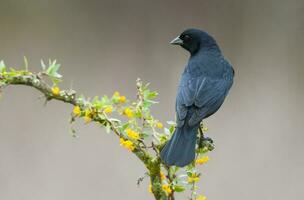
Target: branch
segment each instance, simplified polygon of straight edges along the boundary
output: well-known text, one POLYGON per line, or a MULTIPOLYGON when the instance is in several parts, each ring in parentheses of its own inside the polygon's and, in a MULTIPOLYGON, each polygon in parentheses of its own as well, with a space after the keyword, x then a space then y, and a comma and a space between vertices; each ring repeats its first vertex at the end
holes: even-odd
POLYGON ((169 128, 164 128, 162 123, 151 115, 150 108, 153 104, 158 103, 153 100, 158 94, 154 91, 150 91, 147 84, 143 84, 139 78, 137 81, 137 99, 134 101, 130 101, 125 97, 116 92, 111 96, 95 97, 92 99, 77 95, 76 91, 71 89, 67 90, 60 90, 58 85, 62 78, 58 71, 60 65, 50 60, 47 67, 42 60, 41 64, 43 71, 38 73, 33 73, 28 70, 28 63, 25 57, 25 70, 8 69, 5 65, 3 61, 0 61, 0 90, 12 85, 22 85, 34 88, 41 92, 44 96, 46 101, 57 100, 74 106, 71 123, 77 118, 83 118, 86 123, 90 123, 95 122, 105 127, 107 132, 111 131, 120 138, 120 144, 136 155, 146 168, 150 177, 151 190, 156 200, 175 200, 174 196, 176 192, 182 192, 188 187, 192 193, 191 199, 196 200, 204 200, 203 196, 197 196, 195 191, 196 189, 195 183, 198 181, 199 173, 197 173, 196 164, 200 165, 206 162, 208 157, 198 157, 213 149, 213 145, 209 140, 205 140, 202 130, 197 150, 197 161, 186 167, 185 175, 181 176, 177 175, 179 168, 166 166, 162 164, 159 153, 169 137, 174 131, 174 124, 169 128), (111 114, 115 111, 121 118, 112 118, 111 114), (48 84, 45 79, 52 81, 52 86, 48 84), (167 176, 164 176, 162 169, 166 171, 167 176), (183 177, 188 178, 187 182, 183 177))
MULTIPOLYGON (((39 75, 31 74, 33 73, 29 73, 26 75, 11 76, 9 79, 6 79, 6 85, 23 85, 31 87, 33 87, 38 90, 46 97, 47 101, 49 101, 53 99, 57 100, 74 105, 74 106, 78 105, 81 106, 76 101, 76 92, 73 90, 66 90, 61 91, 58 95, 53 94, 52 89, 49 85, 44 82, 39 75)), ((1 79, 3 80, 4 78, 0 76, 0 81, 1 79)))

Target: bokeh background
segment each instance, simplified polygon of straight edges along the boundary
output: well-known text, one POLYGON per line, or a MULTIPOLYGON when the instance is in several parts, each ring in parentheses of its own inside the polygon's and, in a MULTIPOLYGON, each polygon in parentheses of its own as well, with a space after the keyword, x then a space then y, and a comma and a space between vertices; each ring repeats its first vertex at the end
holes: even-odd
MULTIPOLYGON (((171 46, 167 43, 187 27, 196 27, 206 30, 216 38, 226 56, 234 66, 236 72, 235 83, 225 103, 218 113, 208 119, 206 123, 210 130, 208 134, 216 141, 216 150, 210 154, 211 160, 203 169, 203 176, 200 185, 209 200, 254 200, 258 199, 269 200, 301 199, 304 194, 304 144, 303 126, 304 78, 304 0, 266 0, 262 1, 238 0, 191 0, 187 1, 107 0, 0 0, 0 58, 5 60, 8 66, 21 66, 24 54, 30 61, 30 68, 35 71, 39 70, 40 59, 56 58, 62 65, 61 71, 65 81, 60 87, 68 88, 72 85, 74 89, 88 96, 111 94, 117 90, 131 98, 135 98, 135 81, 137 76, 150 83, 152 88, 159 91, 159 104, 154 107, 154 115, 164 122, 174 119, 174 105, 177 83, 189 55, 180 48, 171 46)), ((31 88, 18 86, 7 88, 0 102, 0 200, 45 200, 150 199, 154 199, 147 192, 147 180, 137 189, 136 180, 146 171, 136 158, 120 146, 117 138, 94 125, 83 125, 82 121, 77 122, 78 138, 71 138, 68 120, 72 107, 59 102, 50 102, 45 108, 39 93, 31 88)), ((177 196, 179 200, 186 199, 182 196, 177 196)))

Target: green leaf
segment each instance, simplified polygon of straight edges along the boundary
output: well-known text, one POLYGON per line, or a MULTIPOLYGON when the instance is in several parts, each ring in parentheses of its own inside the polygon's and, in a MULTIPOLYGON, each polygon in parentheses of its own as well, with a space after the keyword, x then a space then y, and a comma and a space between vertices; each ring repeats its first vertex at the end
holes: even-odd
POLYGON ((143 107, 144 109, 148 109, 152 104, 149 102, 145 100, 143 103, 143 107))
POLYGON ((101 99, 101 103, 104 105, 111 103, 110 102, 110 100, 107 95, 104 95, 101 99))
POLYGON ((177 173, 179 169, 179 167, 175 166, 171 166, 170 169, 170 173, 173 174, 177 173))
POLYGON ((139 109, 137 109, 135 113, 135 115, 137 118, 141 118, 143 116, 141 110, 139 109))
POLYGON ((25 71, 28 71, 28 61, 25 55, 24 58, 25 71))
POLYGON ((98 109, 98 110, 102 108, 103 105, 101 101, 100 101, 98 96, 95 96, 92 101, 92 105, 97 109, 98 109))
POLYGON ((4 62, 2 59, 0 62, 0 73, 2 73, 6 71, 6 67, 4 62))
POLYGON ((59 82, 61 82, 61 79, 60 79, 50 76, 51 81, 52 79, 53 85, 58 85, 59 82))
POLYGON ((165 143, 168 139, 165 135, 162 135, 159 137, 160 143, 165 143))
POLYGON ((44 72, 46 70, 46 66, 43 60, 41 58, 41 62, 40 60, 42 69, 44 72))
POLYGON ((83 104, 84 104, 85 98, 86 97, 82 94, 77 98, 77 102, 83 104))
POLYGON ((170 126, 169 130, 171 134, 174 132, 175 128, 175 126, 170 126))
POLYGON ((147 98, 149 99, 153 99, 157 97, 158 95, 158 93, 154 91, 149 93, 148 94, 147 98))
POLYGON ((149 132, 142 132, 141 136, 145 138, 149 137, 150 136, 149 132))
POLYGON ((58 71, 61 65, 56 63, 58 61, 54 60, 52 63, 51 60, 49 60, 49 66, 47 70, 46 69, 46 73, 50 76, 58 79, 62 78, 62 75, 59 74, 58 71))
POLYGON ((107 123, 105 127, 106 131, 106 133, 110 133, 111 129, 111 127, 109 123, 107 123))
POLYGON ((60 67, 60 64, 57 64, 55 59, 54 61, 49 60, 49 65, 47 69, 45 70, 46 67, 43 61, 41 59, 41 65, 45 73, 46 74, 47 74, 53 83, 55 85, 56 85, 61 81, 62 75, 59 74, 58 71, 60 67))
POLYGON ((155 101, 152 101, 154 100, 152 100, 148 99, 144 101, 147 102, 151 104, 155 104, 159 102, 155 101))
POLYGON ((181 185, 174 185, 173 187, 174 191, 179 192, 183 192, 185 189, 186 188, 181 185))
POLYGON ((118 128, 121 133, 125 133, 124 132, 129 126, 129 122, 125 122, 127 123, 121 124, 119 125, 118 128))

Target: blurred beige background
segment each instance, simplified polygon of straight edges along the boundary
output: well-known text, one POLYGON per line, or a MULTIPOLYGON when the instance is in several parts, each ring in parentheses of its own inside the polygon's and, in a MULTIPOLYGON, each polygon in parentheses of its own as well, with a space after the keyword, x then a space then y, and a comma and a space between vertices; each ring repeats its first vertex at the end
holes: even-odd
MULTIPOLYGON (((31 69, 37 71, 40 59, 56 58, 63 66, 61 70, 65 81, 61 87, 68 88, 72 84, 76 90, 88 96, 111 94, 117 90, 131 98, 135 96, 135 81, 138 76, 151 84, 152 88, 160 91, 159 104, 154 109, 154 115, 164 122, 174 119, 174 105, 176 90, 180 75, 188 57, 187 53, 180 48, 170 46, 168 42, 187 27, 195 27, 205 29, 216 38, 226 56, 234 66, 236 71, 235 84, 222 108, 217 114, 208 119, 206 123, 210 130, 209 135, 216 141, 217 149, 210 154, 211 160, 203 169, 203 177, 200 185, 209 200, 272 200, 299 199, 303 198, 304 174, 303 170, 304 164, 303 106, 304 98, 304 4, 302 0, 279 1, 271 0, 261 1, 221 0, 165 1, 129 0, 122 1, 104 0, 65 0, 0 0, 0 59, 4 59, 9 66, 21 66, 23 54, 29 58, 31 69)), ((82 121, 77 122, 78 138, 74 139, 69 133, 68 117, 72 108, 60 102, 50 102, 45 108, 38 98, 40 94, 31 88, 19 87, 11 87, 6 89, 0 103, 0 200, 43 200, 152 199, 151 195, 147 193, 147 181, 138 189, 135 181, 145 172, 144 168, 135 157, 119 146, 117 138, 94 125, 83 125, 82 121)), ((181 200, 186 198, 182 196, 177 197, 181 200)))

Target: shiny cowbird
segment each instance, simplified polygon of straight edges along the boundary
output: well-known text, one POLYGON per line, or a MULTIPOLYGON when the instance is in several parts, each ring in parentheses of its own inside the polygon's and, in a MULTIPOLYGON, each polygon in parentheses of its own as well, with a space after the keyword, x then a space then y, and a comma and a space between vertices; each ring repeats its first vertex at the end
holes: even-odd
POLYGON ((183 33, 173 40, 172 40, 170 44, 179 45, 185 49, 190 53, 190 57, 182 75, 179 85, 176 100, 176 128, 173 135, 161 151, 161 158, 165 164, 171 166, 173 165, 181 167, 187 165, 193 161, 195 157, 195 151, 197 140, 198 130, 203 119, 204 119, 215 113, 223 103, 233 83, 234 71, 231 65, 223 56, 219 47, 214 38, 204 31, 196 29, 186 29, 183 33))

